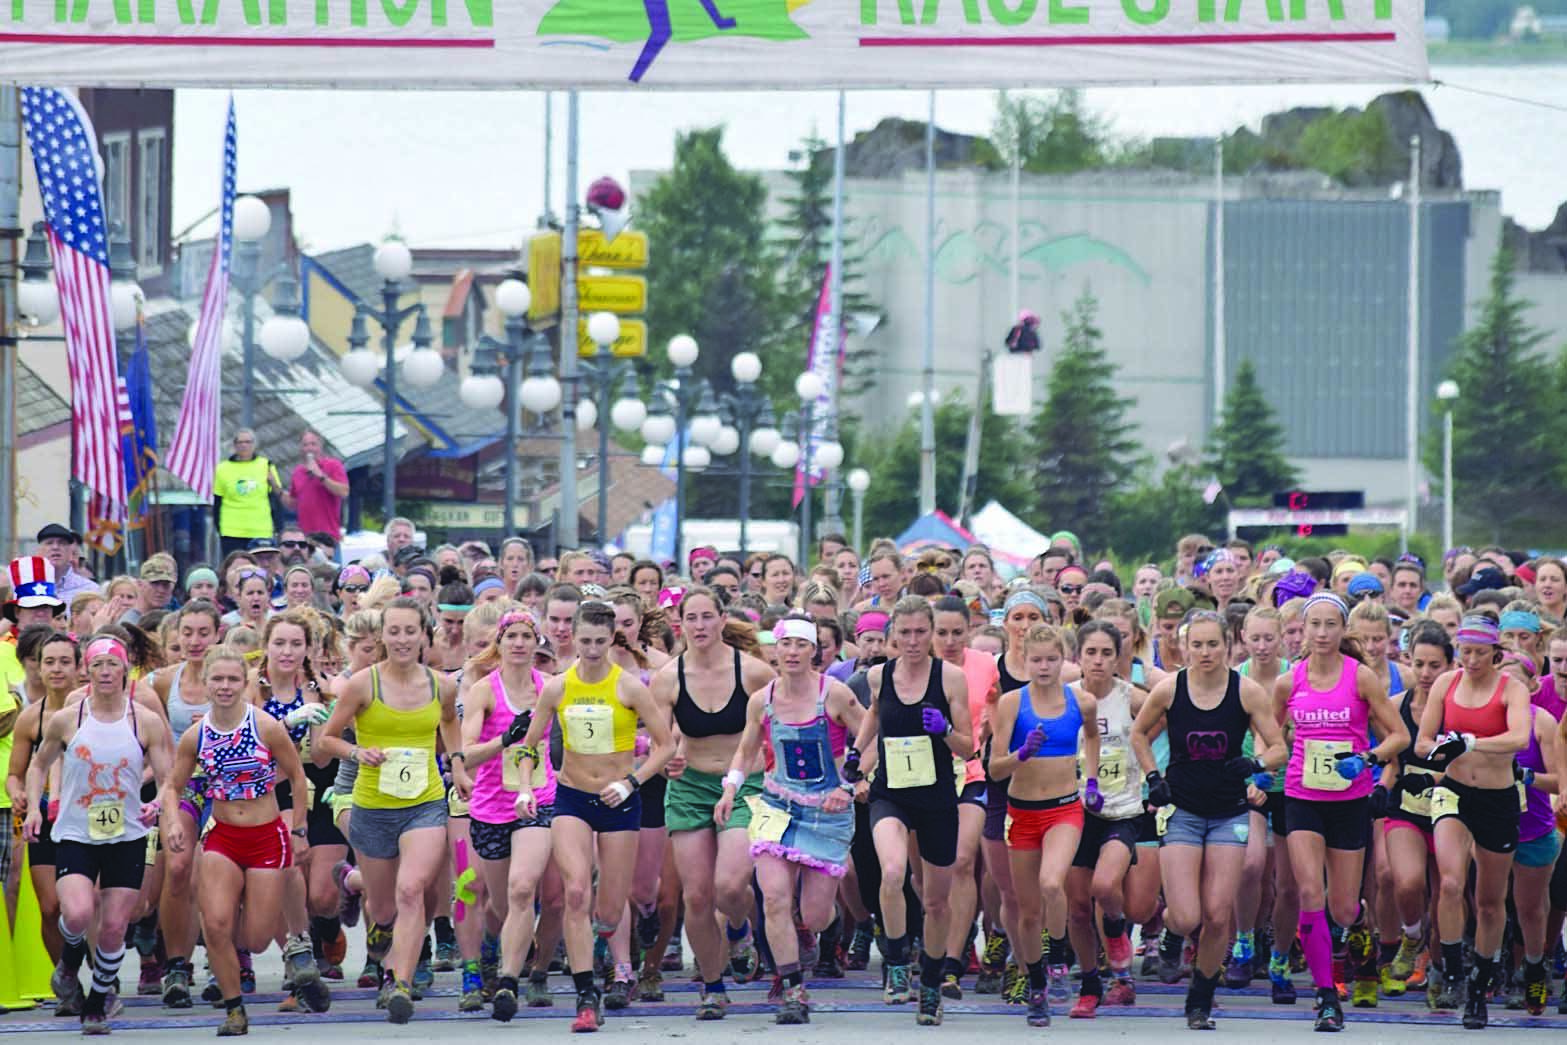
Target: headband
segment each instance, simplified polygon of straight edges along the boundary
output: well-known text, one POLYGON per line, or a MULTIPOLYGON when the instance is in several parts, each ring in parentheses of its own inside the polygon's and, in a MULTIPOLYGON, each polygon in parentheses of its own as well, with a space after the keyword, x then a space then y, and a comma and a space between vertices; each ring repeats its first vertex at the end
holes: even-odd
POLYGON ((815 622, 797 619, 782 619, 773 628, 772 635, 775 642, 788 638, 799 639, 809 642, 812 646, 816 646, 818 642, 817 632, 815 622))
POLYGON ((868 611, 861 614, 856 621, 855 630, 856 637, 870 632, 885 633, 889 620, 888 615, 878 611, 868 611))
POLYGON ((1463 616, 1454 640, 1458 644, 1497 646, 1500 642, 1498 625, 1487 616, 1476 614, 1463 616))
POLYGON ((683 599, 686 589, 678 586, 665 588, 661 590, 657 598, 657 606, 663 609, 676 608, 683 599))
POLYGON ((474 607, 470 604, 446 603, 437 603, 437 610, 444 612, 461 612, 465 613, 471 611, 474 607))
POLYGON ((716 550, 710 547, 700 547, 695 549, 689 554, 688 561, 692 564, 698 561, 704 560, 717 561, 719 556, 716 550))
POLYGON ((1521 664, 1526 667, 1531 675, 1538 676, 1538 669, 1534 661, 1527 656, 1516 652, 1509 651, 1504 654, 1504 662, 1515 662, 1521 664))
POLYGON ((1521 630, 1536 633, 1541 632, 1541 622, 1538 614, 1527 611, 1513 610, 1504 612, 1500 616, 1499 630, 1521 630))
POLYGON ((1310 596, 1306 601, 1303 615, 1311 610, 1314 605, 1327 604, 1332 606, 1337 610, 1343 621, 1347 623, 1348 607, 1344 600, 1336 594, 1329 592, 1320 592, 1310 596))
POLYGON ((99 656, 112 656, 119 660, 128 668, 129 660, 126 648, 120 640, 112 636, 102 636, 92 640, 87 646, 82 662, 89 664, 99 656))
POLYGON ((511 627, 520 623, 528 623, 536 635, 539 629, 538 624, 533 615, 523 610, 510 610, 502 614, 497 623, 496 635, 498 640, 511 627))
POLYGON ((490 590, 505 590, 505 583, 497 577, 487 577, 475 584, 473 589, 476 597, 481 594, 490 590))
POLYGON ((341 569, 337 578, 337 585, 340 589, 351 580, 358 578, 362 580, 366 585, 370 584, 372 579, 369 571, 362 566, 355 564, 350 564, 341 569))
POLYGON ((1006 600, 1003 607, 1003 619, 1010 614, 1011 610, 1021 605, 1029 605, 1038 609, 1043 616, 1049 617, 1049 608, 1045 600, 1036 593, 1030 590, 1024 590, 1012 593, 1006 600))

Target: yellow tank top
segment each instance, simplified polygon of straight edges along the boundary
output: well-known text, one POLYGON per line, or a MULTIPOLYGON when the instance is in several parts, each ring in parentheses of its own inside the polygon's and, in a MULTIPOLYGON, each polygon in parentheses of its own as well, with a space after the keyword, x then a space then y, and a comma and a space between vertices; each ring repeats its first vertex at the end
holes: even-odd
POLYGON ((574 665, 565 674, 563 695, 558 708, 559 717, 564 726, 564 746, 566 750, 582 754, 609 754, 634 750, 638 719, 636 713, 622 704, 617 695, 618 682, 622 669, 616 665, 611 666, 605 679, 591 684, 581 680, 574 665))
POLYGON ((429 671, 432 701, 416 709, 400 710, 392 708, 382 700, 378 668, 371 667, 372 702, 355 719, 356 742, 362 748, 377 748, 386 753, 386 761, 380 766, 361 764, 354 786, 353 797, 356 806, 371 809, 398 809, 444 800, 444 785, 436 763, 436 736, 441 718, 438 684, 434 673, 429 671))

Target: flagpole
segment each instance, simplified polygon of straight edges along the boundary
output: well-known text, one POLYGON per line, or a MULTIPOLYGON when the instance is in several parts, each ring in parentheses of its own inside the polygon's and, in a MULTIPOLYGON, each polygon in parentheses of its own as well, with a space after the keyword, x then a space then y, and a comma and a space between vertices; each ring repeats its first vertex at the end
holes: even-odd
MULTIPOLYGON (((16 278, 20 236, 21 147, 21 126, 17 87, 0 87, 0 235, 6 239, 0 263, 0 489, 10 494, 16 489, 16 344, 14 333, 18 320, 16 278)), ((16 497, 7 495, 0 509, 0 560, 8 560, 16 554, 16 497)))

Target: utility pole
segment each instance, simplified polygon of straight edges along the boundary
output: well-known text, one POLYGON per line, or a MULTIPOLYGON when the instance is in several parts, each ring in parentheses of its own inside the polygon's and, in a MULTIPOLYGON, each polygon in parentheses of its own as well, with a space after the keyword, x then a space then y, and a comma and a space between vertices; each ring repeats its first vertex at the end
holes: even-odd
POLYGON ((18 322, 16 279, 18 275, 19 247, 23 233, 20 220, 21 170, 21 123, 18 88, 0 85, 0 490, 6 493, 0 501, 0 560, 10 560, 16 553, 16 357, 18 349, 15 333, 18 322))

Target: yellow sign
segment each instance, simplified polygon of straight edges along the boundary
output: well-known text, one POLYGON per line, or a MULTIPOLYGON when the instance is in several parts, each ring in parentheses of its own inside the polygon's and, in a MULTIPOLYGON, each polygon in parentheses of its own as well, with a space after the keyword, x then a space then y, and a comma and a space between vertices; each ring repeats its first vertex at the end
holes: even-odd
POLYGON ((584 229, 579 232, 578 251, 580 265, 622 269, 638 269, 647 267, 649 256, 649 241, 646 232, 623 231, 612 241, 606 241, 603 231, 593 229, 584 229))
POLYGON ((540 321, 556 316, 560 309, 561 255, 561 238, 558 233, 547 232, 534 235, 528 242, 528 283, 531 294, 529 318, 534 325, 539 325, 540 321))
POLYGON ((605 311, 621 314, 645 312, 647 302, 647 280, 641 276, 618 275, 614 276, 584 276, 578 281, 580 313, 587 314, 598 311, 605 311))
MULTIPOLYGON (((631 358, 644 356, 647 350, 648 336, 646 321, 638 319, 621 319, 619 336, 611 346, 611 354, 616 357, 631 358)), ((582 320, 579 324, 579 355, 583 357, 591 357, 597 354, 598 346, 589 338, 587 322, 582 320)))

